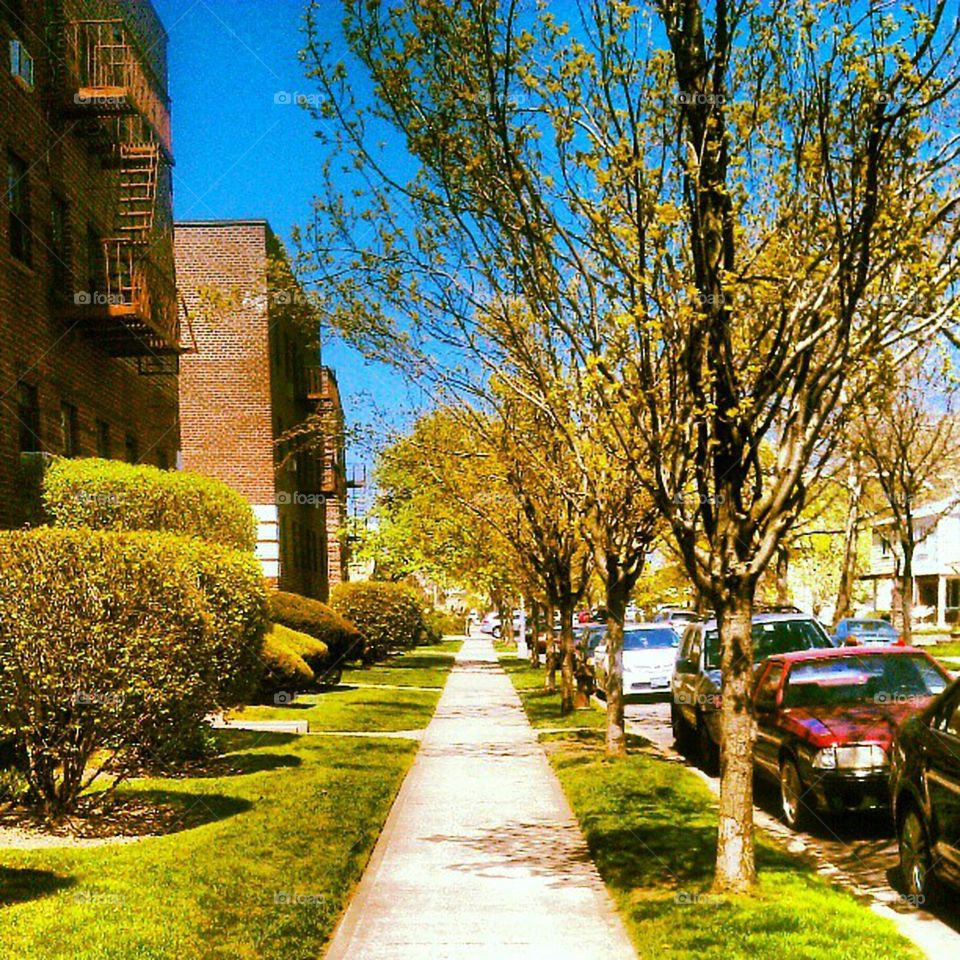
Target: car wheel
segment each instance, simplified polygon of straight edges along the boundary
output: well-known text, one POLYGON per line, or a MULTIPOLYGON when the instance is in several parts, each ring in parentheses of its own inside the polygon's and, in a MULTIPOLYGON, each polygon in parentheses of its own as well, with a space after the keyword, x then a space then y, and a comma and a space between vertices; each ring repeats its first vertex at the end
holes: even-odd
POLYGON ((671 702, 671 726, 675 744, 679 752, 685 756, 689 755, 693 746, 692 743, 691 728, 685 719, 681 710, 676 703, 671 702))
POLYGON ((783 819, 787 826, 796 831, 801 830, 805 822, 807 809, 803 799, 804 790, 802 781, 795 761, 788 758, 781 762, 779 780, 780 784, 781 806, 783 819))
POLYGON ((501 628, 498 626, 494 626, 491 632, 493 639, 499 639, 501 635, 501 628))
POLYGON ((704 772, 711 776, 716 776, 719 771, 719 747, 713 740, 703 714, 698 714, 696 731, 698 751, 700 760, 700 765, 704 772))
POLYGON ((926 830, 920 816, 914 807, 910 807, 901 820, 898 836, 900 870, 908 901, 917 907, 934 897, 936 881, 932 866, 932 858, 926 830))

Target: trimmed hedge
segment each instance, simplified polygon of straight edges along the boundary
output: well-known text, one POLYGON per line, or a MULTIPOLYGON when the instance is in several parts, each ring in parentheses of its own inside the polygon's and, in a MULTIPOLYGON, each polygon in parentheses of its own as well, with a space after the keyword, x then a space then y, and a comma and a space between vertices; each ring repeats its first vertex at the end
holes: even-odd
POLYGON ((364 660, 369 661, 381 659, 393 648, 406 648, 425 641, 426 635, 421 599, 413 589, 402 584, 366 581, 336 584, 331 594, 331 606, 358 627, 365 639, 364 660))
POLYGON ((87 762, 97 749, 110 747, 110 773, 122 779, 139 763, 159 763, 194 752, 203 739, 204 719, 212 711, 242 703, 258 683, 267 601, 258 562, 249 554, 166 533, 47 529, 0 533, 0 727, 12 731, 30 788, 30 799, 52 816, 71 811, 84 787, 87 762))
POLYGON ((11 729, 26 758, 23 772, 29 784, 30 798, 50 817, 71 811, 89 780, 87 765, 94 751, 110 745, 112 773, 121 778, 130 772, 143 742, 162 730, 167 744, 194 739, 196 728, 216 705, 218 682, 214 669, 214 636, 202 591, 171 543, 164 550, 153 550, 152 535, 42 529, 0 534, 0 726, 11 729))
POLYGON ((280 695, 283 701, 297 693, 313 689, 316 684, 315 673, 299 651, 309 650, 311 644, 319 643, 313 638, 278 624, 271 624, 266 633, 261 653, 262 668, 260 684, 260 697, 266 699, 280 695))
POLYGON ((347 661, 361 659, 363 652, 363 638, 358 628, 326 604, 297 594, 283 591, 274 591, 269 594, 269 613, 271 621, 310 635, 325 644, 329 651, 329 662, 337 668, 347 661))
POLYGON ((436 609, 431 609, 424 614, 424 620, 428 643, 440 643, 445 636, 462 634, 464 629, 464 617, 455 615, 436 609))
POLYGON ((272 628, 274 632, 279 634, 282 640, 289 649, 303 659, 316 678, 321 677, 329 658, 329 649, 323 642, 304 632, 294 630, 279 624, 273 624, 272 628))
POLYGON ((43 475, 42 496, 44 510, 55 526, 71 528, 87 527, 92 529, 168 531, 196 537, 245 551, 253 551, 256 543, 256 523, 252 510, 244 498, 221 482, 195 473, 162 470, 155 467, 94 458, 54 459, 43 475))

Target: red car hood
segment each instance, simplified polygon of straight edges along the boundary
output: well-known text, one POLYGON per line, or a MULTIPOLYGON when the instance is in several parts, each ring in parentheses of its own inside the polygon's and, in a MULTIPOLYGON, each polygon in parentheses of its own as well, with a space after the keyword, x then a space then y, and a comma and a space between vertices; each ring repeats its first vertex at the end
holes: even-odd
POLYGON ((908 702, 878 703, 807 708, 790 708, 783 711, 783 722, 792 732, 818 747, 849 743, 879 743, 886 749, 890 747, 896 727, 905 719, 923 709, 933 698, 914 698, 908 702))

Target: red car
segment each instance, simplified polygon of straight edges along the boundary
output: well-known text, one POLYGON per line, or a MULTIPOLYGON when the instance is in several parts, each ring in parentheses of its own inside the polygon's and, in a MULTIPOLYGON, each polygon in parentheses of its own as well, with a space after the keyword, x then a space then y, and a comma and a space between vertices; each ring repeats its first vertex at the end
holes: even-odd
POLYGON ((754 759, 757 772, 779 783, 784 822, 797 830, 814 810, 830 813, 877 808, 889 804, 889 752, 895 729, 902 720, 923 708, 951 682, 948 673, 926 653, 913 647, 865 646, 796 652, 770 657, 761 669, 752 700, 757 729, 754 759))

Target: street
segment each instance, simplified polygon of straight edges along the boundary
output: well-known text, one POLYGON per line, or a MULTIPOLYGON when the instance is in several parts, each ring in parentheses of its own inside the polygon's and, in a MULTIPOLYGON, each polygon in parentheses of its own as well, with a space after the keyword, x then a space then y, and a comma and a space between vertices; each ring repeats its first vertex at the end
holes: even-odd
MULTIPOLYGON (((811 832, 794 833, 779 820, 779 794, 775 787, 759 780, 756 785, 756 825, 784 841, 790 852, 809 854, 816 860, 819 872, 832 876, 836 882, 871 902, 875 909, 895 911, 897 921, 923 944, 931 957, 960 956, 960 906, 954 902, 945 907, 938 907, 936 916, 926 911, 918 911, 905 901, 898 889, 897 862, 897 844, 887 814, 882 812, 858 814, 842 818, 819 818, 811 832)), ((669 703, 626 704, 627 728, 629 733, 643 737, 674 759, 682 759, 674 748, 669 703)), ((707 776, 697 769, 715 793, 719 791, 719 779, 707 776)))

